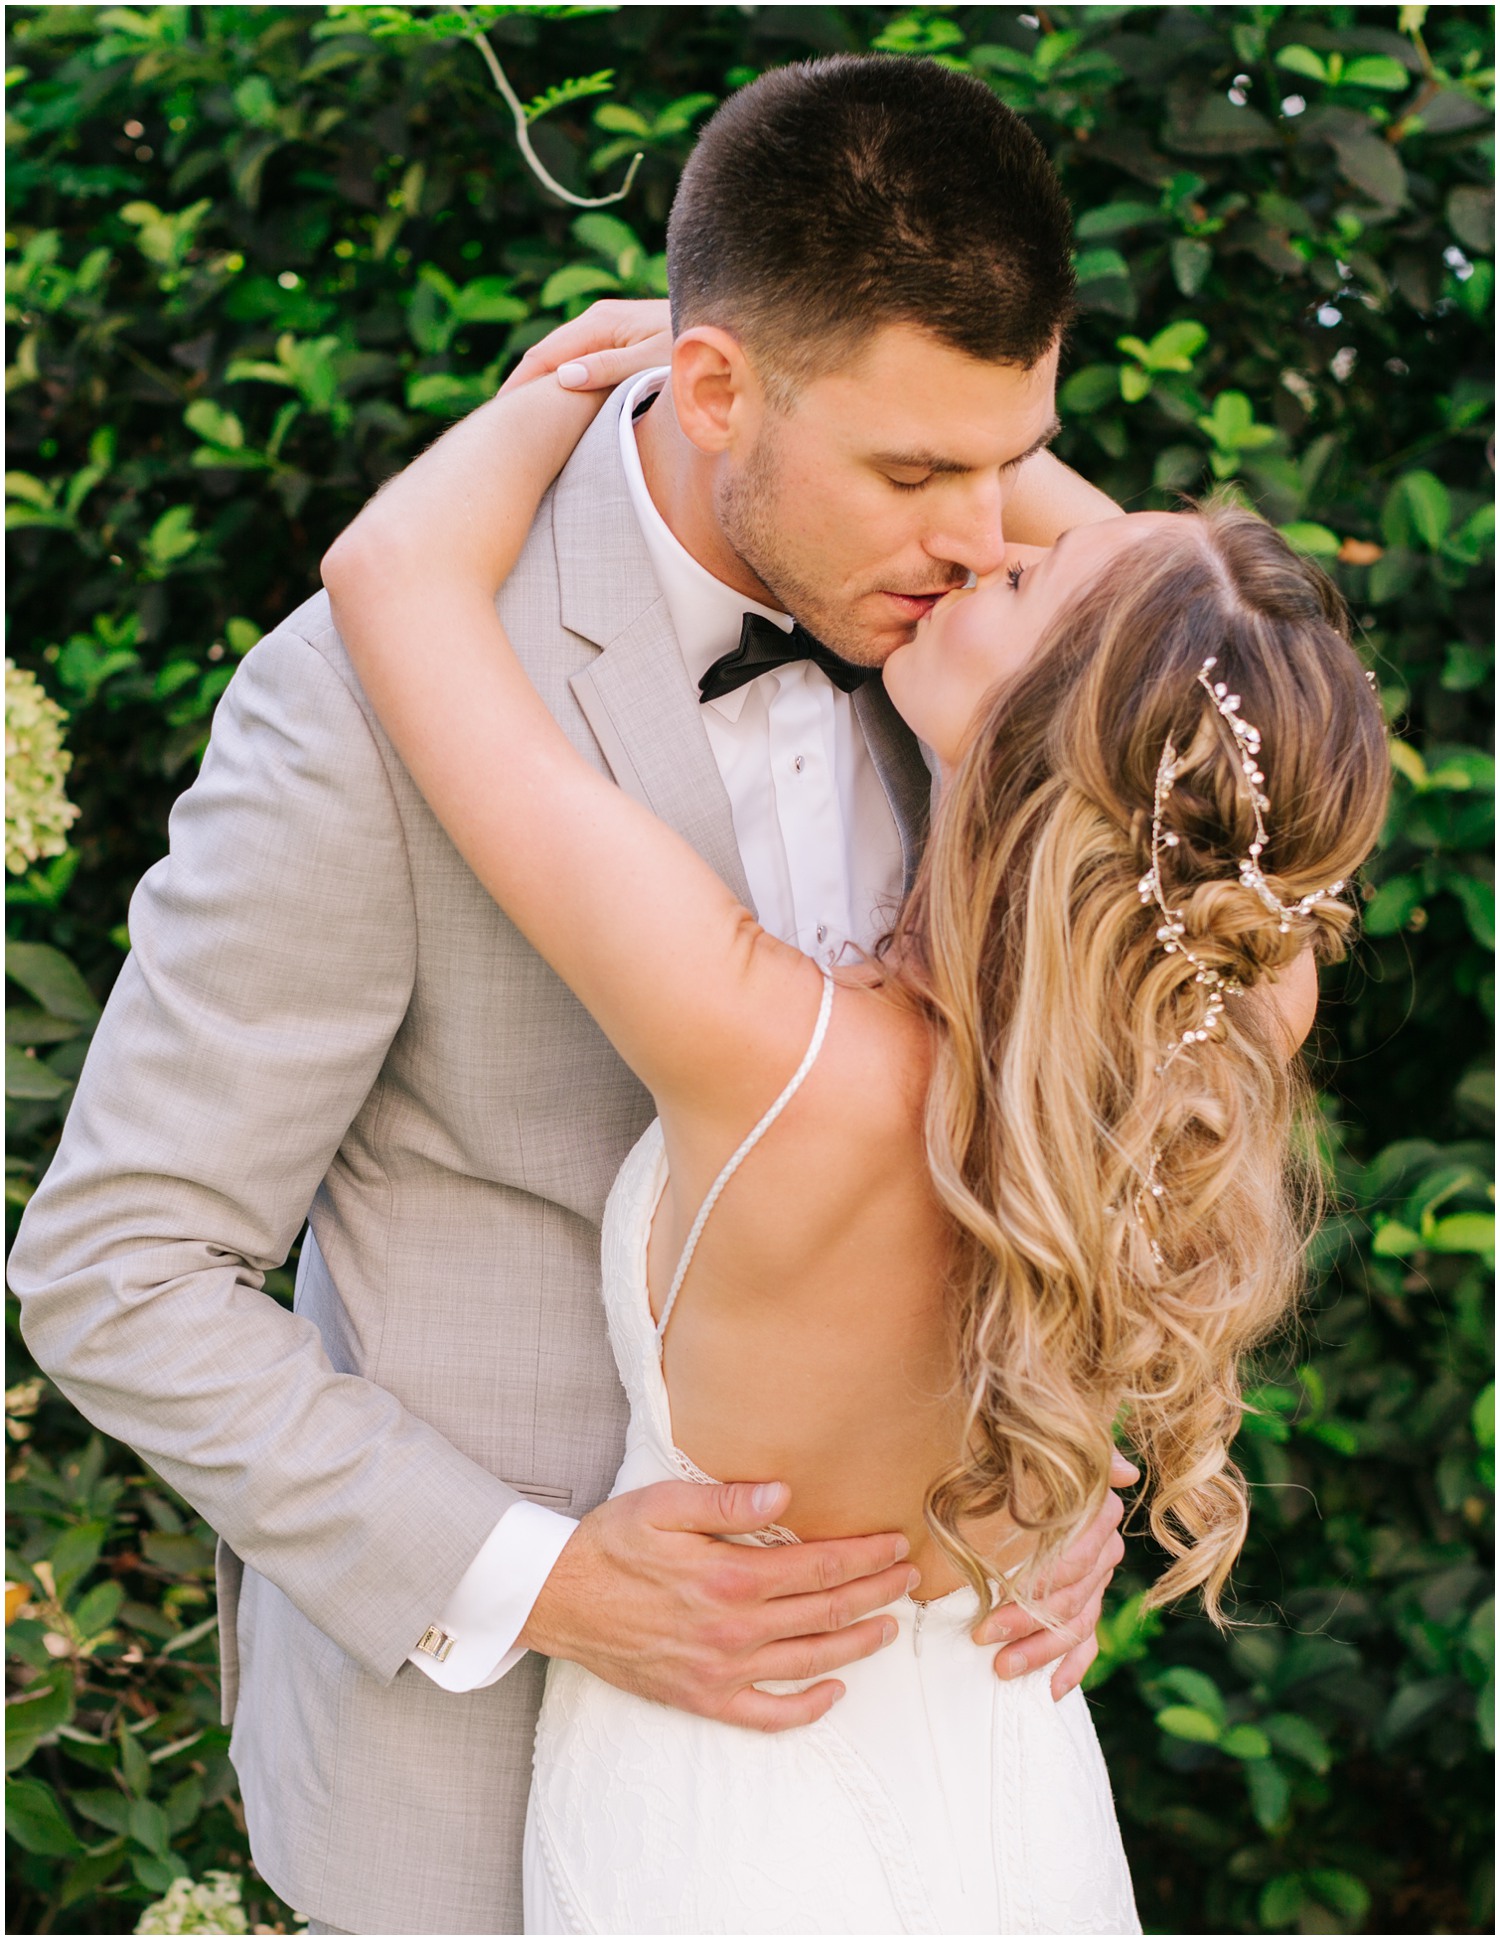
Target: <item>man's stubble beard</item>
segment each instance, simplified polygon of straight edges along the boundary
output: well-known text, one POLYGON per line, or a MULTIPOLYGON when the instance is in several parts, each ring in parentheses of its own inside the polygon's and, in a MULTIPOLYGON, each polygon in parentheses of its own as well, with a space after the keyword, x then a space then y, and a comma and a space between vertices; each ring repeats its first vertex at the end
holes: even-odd
POLYGON ((725 470, 715 484, 714 510, 721 533, 733 552, 771 593, 776 603, 832 652, 858 666, 879 666, 887 654, 874 648, 847 607, 834 602, 795 556, 795 550, 776 514, 782 502, 780 452, 774 431, 766 429, 737 471, 725 470))

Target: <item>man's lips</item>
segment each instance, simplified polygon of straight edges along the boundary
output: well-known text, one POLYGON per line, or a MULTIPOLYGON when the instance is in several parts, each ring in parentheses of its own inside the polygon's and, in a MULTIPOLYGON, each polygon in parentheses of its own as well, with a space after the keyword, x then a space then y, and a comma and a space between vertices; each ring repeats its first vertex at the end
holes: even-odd
POLYGON ((885 590, 881 594, 905 620, 919 623, 952 588, 945 588, 933 592, 914 594, 885 590))

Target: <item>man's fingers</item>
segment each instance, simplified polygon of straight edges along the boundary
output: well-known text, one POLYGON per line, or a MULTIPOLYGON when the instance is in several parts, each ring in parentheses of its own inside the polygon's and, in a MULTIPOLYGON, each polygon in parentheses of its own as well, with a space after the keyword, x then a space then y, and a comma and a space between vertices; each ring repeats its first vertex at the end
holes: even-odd
POLYGON ((769 1694, 748 1686, 739 1692, 721 1715, 724 1721, 769 1733, 775 1733, 811 1723, 822 1717, 844 1693, 845 1687, 836 1681, 824 1681, 799 1694, 769 1694))
POLYGON ((1114 1489, 1132 1486, 1140 1480, 1140 1470, 1117 1450, 1112 1455, 1109 1477, 1110 1487, 1114 1489))
MULTIPOLYGON (((915 1588, 919 1579, 916 1571, 903 1562, 873 1574, 859 1576, 834 1589, 790 1596, 775 1596, 763 1607, 767 1623, 774 1627, 767 1630, 767 1642, 814 1636, 826 1632, 838 1632, 880 1610, 915 1588)), ((814 1674, 779 1672, 769 1673, 778 1676, 814 1674)))
POLYGON ((769 1645, 755 1654, 750 1667, 753 1682, 792 1680, 821 1677, 873 1655, 894 1641, 898 1628, 895 1618, 872 1618, 820 1636, 802 1636, 769 1645))

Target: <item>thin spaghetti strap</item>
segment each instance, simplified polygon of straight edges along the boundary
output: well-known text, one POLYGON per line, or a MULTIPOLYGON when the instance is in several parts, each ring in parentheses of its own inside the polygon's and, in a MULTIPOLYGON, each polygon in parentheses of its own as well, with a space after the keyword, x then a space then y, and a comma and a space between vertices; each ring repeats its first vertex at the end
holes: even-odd
POLYGON ((709 1216, 733 1175, 788 1105, 808 1075, 824 1041, 831 1013, 834 980, 827 966, 821 966, 824 983, 818 1016, 807 1050, 788 1084, 725 1164, 703 1202, 688 1235, 656 1329, 658 1352, 662 1349, 665 1330, 709 1216))

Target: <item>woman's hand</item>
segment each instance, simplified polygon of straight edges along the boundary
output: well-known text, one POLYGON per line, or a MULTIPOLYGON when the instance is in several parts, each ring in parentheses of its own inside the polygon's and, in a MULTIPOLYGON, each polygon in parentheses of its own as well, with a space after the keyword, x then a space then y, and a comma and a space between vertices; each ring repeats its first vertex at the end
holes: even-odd
POLYGON ((669 304, 665 299, 641 300, 606 299, 594 303, 582 315, 560 326, 526 352, 521 361, 500 388, 500 394, 511 392, 553 372, 564 389, 586 391, 609 389, 642 370, 670 364, 673 343, 669 304))

